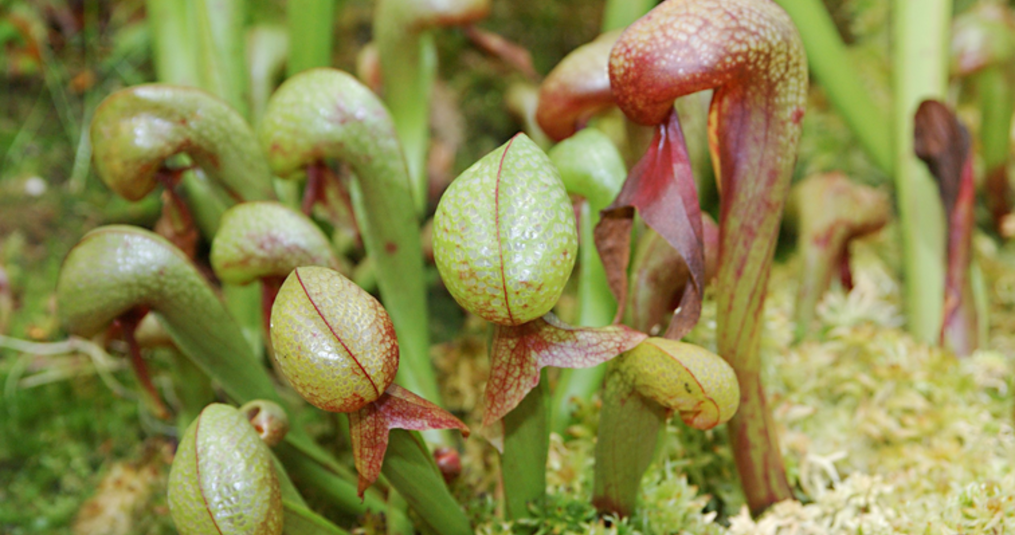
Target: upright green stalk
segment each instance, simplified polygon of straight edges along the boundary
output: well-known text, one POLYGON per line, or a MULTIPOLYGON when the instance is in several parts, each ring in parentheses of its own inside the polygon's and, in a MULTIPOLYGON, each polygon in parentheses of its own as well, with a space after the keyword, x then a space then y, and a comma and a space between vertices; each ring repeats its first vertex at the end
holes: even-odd
POLYGON ((251 123, 256 125, 260 120, 271 94, 275 90, 276 82, 284 71, 289 53, 289 38, 284 26, 277 24, 261 24, 249 29, 247 36, 247 67, 249 74, 250 101, 251 107, 251 123))
POLYGON ((290 0, 287 4, 286 13, 289 36, 289 58, 287 70, 289 77, 310 68, 330 66, 333 43, 333 25, 335 16, 336 0, 290 0))
POLYGON ((407 164, 417 213, 422 213, 426 207, 428 190, 426 164, 429 147, 429 110, 432 87, 437 67, 437 57, 432 28, 466 24, 485 17, 489 10, 489 0, 458 0, 447 2, 431 2, 416 0, 379 0, 374 20, 374 34, 380 58, 385 102, 391 113, 407 164))
POLYGON ((942 322, 945 273, 945 217, 936 185, 925 165, 916 158, 913 149, 914 116, 919 103, 926 99, 944 99, 947 80, 948 39, 952 0, 893 0, 893 30, 894 118, 893 125, 896 192, 903 246, 904 301, 909 331, 918 339, 930 343, 937 342, 942 322))
POLYGON ((195 31, 192 21, 193 2, 177 0, 146 0, 147 18, 151 33, 157 79, 164 82, 194 87, 199 85, 195 31))
POLYGON ((889 172, 893 169, 892 142, 889 130, 883 127, 885 111, 876 106, 861 82, 862 78, 852 63, 845 46, 831 17, 821 0, 775 0, 790 15, 800 33, 808 57, 810 69, 824 90, 832 104, 843 118, 872 160, 882 171, 889 172))
POLYGON ((545 506, 546 486, 546 466, 549 448, 532 446, 546 443, 549 431, 548 424, 547 390, 548 386, 545 375, 541 375, 539 384, 528 393, 514 410, 508 413, 503 419, 504 433, 504 452, 501 458, 501 472, 510 475, 503 478, 505 501, 505 515, 508 520, 531 517, 530 507, 541 512, 545 506))
POLYGON ((197 48, 197 59, 200 72, 200 86, 226 101, 243 116, 249 118, 249 109, 245 54, 245 32, 246 2, 239 0, 187 0, 194 3, 194 15, 193 22, 196 26, 197 48))

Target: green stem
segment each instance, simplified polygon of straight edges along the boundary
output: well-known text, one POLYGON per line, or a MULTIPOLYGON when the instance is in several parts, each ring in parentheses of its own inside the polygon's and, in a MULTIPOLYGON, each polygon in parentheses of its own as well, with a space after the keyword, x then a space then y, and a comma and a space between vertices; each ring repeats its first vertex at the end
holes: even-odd
POLYGON ((918 161, 913 151, 914 114, 920 102, 927 98, 945 99, 951 0, 893 0, 893 29, 895 49, 893 53, 894 91, 894 167, 898 208, 903 246, 904 301, 909 331, 918 339, 932 344, 938 340, 942 323, 945 270, 945 217, 936 184, 924 164, 918 161))
POLYGON ((981 116, 980 134, 983 160, 985 168, 989 170, 1007 163, 1011 149, 1009 143, 1013 112, 1015 112, 1015 100, 1009 79, 1004 72, 1005 66, 990 66, 974 75, 975 92, 978 98, 981 116))
POLYGON ((244 117, 249 117, 248 93, 245 54, 245 10, 246 2, 239 0, 190 0, 194 5, 194 16, 191 20, 195 26, 200 87, 223 99, 244 117))
POLYGON ((431 454, 418 433, 401 429, 391 429, 388 446, 383 463, 382 472, 391 484, 405 500, 435 532, 444 535, 470 535, 474 533, 468 519, 458 504, 451 495, 431 454))
POLYGON ((595 450, 595 476, 593 492, 593 503, 599 511, 614 512, 623 517, 629 516, 635 511, 641 480, 653 457, 660 430, 664 429, 667 415, 662 406, 639 395, 623 377, 611 366, 604 385, 602 410, 600 414, 599 432, 595 450))
POLYGON ((350 535, 347 531, 333 524, 323 517, 315 513, 304 505, 296 503, 283 499, 284 515, 283 534, 288 535, 350 535))
POLYGON ((272 458, 281 491, 284 512, 283 531, 284 535, 349 535, 346 531, 309 509, 304 499, 293 483, 278 456, 273 453, 272 458))
POLYGON ((884 127, 885 111, 878 108, 861 82, 862 78, 853 66, 847 50, 831 17, 821 0, 777 0, 778 4, 789 14, 798 29, 809 59, 810 70, 821 85, 833 106, 843 118, 873 162, 883 171, 888 172, 893 169, 892 142, 890 131, 884 127))
POLYGON ((262 24, 250 29, 247 36, 247 53, 246 62, 249 75, 248 82, 250 90, 251 118, 252 124, 258 124, 269 99, 282 72, 284 72, 289 54, 289 37, 284 26, 273 24, 262 24))
POLYGON ((374 35, 379 55, 386 103, 393 119, 408 169, 417 216, 427 208, 428 184, 426 164, 429 147, 429 117, 432 88, 437 68, 437 53, 431 28, 469 23, 485 16, 489 9, 489 0, 460 0, 444 2, 420 2, 413 0, 380 0, 374 18, 374 35))
POLYGON ((532 506, 541 512, 545 506, 546 486, 546 465, 549 447, 547 414, 548 410, 546 396, 548 387, 546 377, 542 375, 538 386, 532 389, 515 409, 510 412, 503 418, 504 450, 501 459, 501 469, 505 499, 505 512, 508 520, 533 517, 532 506))
MULTIPOLYGON (((606 281, 606 275, 597 251, 594 246, 594 229, 599 219, 597 211, 593 211, 589 202, 582 202, 579 224, 580 241, 579 256, 580 269, 577 295, 579 310, 577 326, 602 326, 610 324, 616 312, 616 301, 606 281)), ((576 399, 589 401, 602 384, 606 371, 606 364, 587 368, 561 369, 551 403, 550 431, 562 435, 566 432, 571 419, 571 415, 575 407, 572 401, 576 399)))
POLYGON ((427 31, 416 34, 403 30, 402 39, 396 44, 390 45, 385 41, 378 41, 384 82, 385 103, 390 111, 401 143, 413 188, 413 197, 417 213, 422 214, 426 208, 428 193, 428 183, 426 169, 427 153, 429 149, 429 106, 437 65, 436 49, 432 33, 427 31))
POLYGON ((743 488, 750 493, 754 503, 760 503, 764 505, 752 507, 752 514, 758 516, 767 506, 792 497, 789 485, 786 477, 778 441, 777 429, 767 405, 760 373, 755 371, 737 369, 736 374, 741 394, 739 410, 728 425, 734 456, 743 488))
POLYGON ((193 2, 180 0, 146 0, 147 20, 152 35, 153 55, 157 79, 163 82, 192 87, 197 87, 199 82, 195 30, 192 21, 193 2))
POLYGON ((289 38, 289 57, 287 70, 289 77, 310 68, 331 66, 332 61, 331 57, 333 45, 333 25, 336 8, 336 0, 292 0, 287 3, 286 15, 289 38))
POLYGON ((658 0, 606 0, 601 28, 601 34, 616 29, 621 29, 626 27, 645 14, 658 3, 658 0))
POLYGON ((289 444, 283 443, 276 447, 276 453, 288 472, 301 484, 316 490, 325 496, 330 503, 346 514, 357 517, 368 511, 380 514, 389 512, 388 524, 398 527, 396 533, 409 535, 413 533, 412 525, 408 518, 400 511, 388 512, 387 504, 375 489, 368 489, 362 501, 357 495, 357 486, 343 475, 337 474, 306 456, 289 444))

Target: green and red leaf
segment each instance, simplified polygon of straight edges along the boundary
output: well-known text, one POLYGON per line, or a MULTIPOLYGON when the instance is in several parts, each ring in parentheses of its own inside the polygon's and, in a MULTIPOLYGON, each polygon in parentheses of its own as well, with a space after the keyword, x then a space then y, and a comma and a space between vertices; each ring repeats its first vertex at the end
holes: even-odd
POLYGON ((358 492, 361 498, 365 490, 379 477, 388 443, 390 429, 424 430, 437 429, 459 429, 466 438, 470 433, 468 427, 454 416, 438 406, 392 383, 380 398, 359 410, 349 414, 354 461, 359 477, 358 492))
POLYGON ((567 368, 584 368, 594 366, 606 361, 635 346, 648 336, 621 325, 593 328, 579 328, 566 325, 551 314, 543 317, 521 325, 512 327, 496 325, 491 346, 491 361, 490 376, 485 391, 486 406, 483 423, 486 427, 498 422, 519 404, 526 394, 538 384, 541 368, 548 366, 567 368))

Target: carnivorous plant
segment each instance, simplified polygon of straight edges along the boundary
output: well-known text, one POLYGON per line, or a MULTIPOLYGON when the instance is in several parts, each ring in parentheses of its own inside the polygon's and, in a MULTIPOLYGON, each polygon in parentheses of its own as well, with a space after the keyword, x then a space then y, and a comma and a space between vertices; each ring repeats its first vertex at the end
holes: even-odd
POLYGON ((324 165, 329 158, 349 163, 356 177, 353 198, 367 253, 374 258, 380 295, 391 315, 403 357, 399 382, 428 399, 440 400, 433 368, 428 357, 429 343, 423 259, 410 179, 393 123, 383 104, 372 92, 350 75, 334 69, 311 69, 290 78, 272 96, 259 129, 259 139, 270 166, 279 176, 288 177, 306 169, 324 165))
MULTIPOLYGON (((630 119, 646 125, 660 125, 647 157, 635 167, 614 207, 616 219, 627 217, 624 206, 635 205, 647 223, 668 239, 689 265, 692 281, 665 336, 676 339, 696 322, 702 281, 701 230, 696 194, 684 163, 665 144, 683 145, 671 106, 676 97, 706 89, 714 89, 709 119, 709 140, 721 198, 717 290, 718 322, 718 352, 735 370, 740 389, 740 408, 729 424, 735 459, 750 509, 757 514, 773 503, 792 496, 762 386, 758 351, 762 308, 779 225, 794 163, 804 110, 807 85, 806 60, 798 33, 787 15, 775 3, 744 0, 668 0, 627 28, 610 53, 610 84, 616 102, 630 119), (674 175, 673 183, 659 178, 674 175)), ((619 241, 603 240, 608 248, 623 249, 625 225, 605 216, 599 228, 619 241)), ((621 281, 626 254, 614 264, 615 280, 621 281)), ((606 267, 611 270, 610 254, 601 249, 606 267)))
POLYGON ((502 453, 502 472, 508 518, 530 516, 529 506, 540 508, 546 491, 545 466, 548 447, 547 412, 543 398, 546 385, 540 383, 540 370, 546 366, 571 368, 595 366, 638 344, 646 335, 620 326, 576 328, 565 325, 550 313, 561 293, 575 262, 577 238, 573 211, 558 172, 546 155, 522 133, 478 161, 454 181, 442 197, 434 219, 434 254, 442 279, 456 301, 469 311, 495 324, 490 350, 490 377, 486 386, 483 424, 502 453))
POLYGON ((408 444, 424 452, 422 465, 411 475, 383 463, 389 443, 389 431, 393 429, 413 430, 458 428, 467 436, 466 426, 444 410, 407 390, 392 384, 399 364, 399 349, 391 320, 379 302, 342 275, 327 268, 310 266, 296 268, 279 290, 271 315, 271 333, 280 371, 301 396, 313 405, 327 411, 349 413, 354 460, 359 474, 359 495, 376 480, 384 466, 389 466, 388 477, 418 511, 431 511, 427 522, 440 533, 471 533, 469 523, 448 493, 434 463, 416 437, 404 432, 392 433, 391 437, 402 449, 408 444), (419 487, 421 492, 404 492, 409 487, 419 487))

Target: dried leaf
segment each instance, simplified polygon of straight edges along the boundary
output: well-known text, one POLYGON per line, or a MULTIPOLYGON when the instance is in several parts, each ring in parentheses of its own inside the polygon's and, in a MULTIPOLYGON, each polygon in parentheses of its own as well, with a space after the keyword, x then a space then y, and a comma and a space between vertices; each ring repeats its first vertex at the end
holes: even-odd
POLYGON ((459 429, 466 438, 470 433, 467 426, 445 410, 417 395, 396 385, 392 384, 379 399, 350 414, 350 427, 355 465, 359 474, 358 494, 362 498, 364 492, 379 476, 388 443, 390 429, 424 430, 435 429, 459 429))
POLYGON ((596 241, 611 287, 619 303, 617 319, 622 317, 627 291, 626 268, 629 261, 629 244, 633 213, 635 207, 647 225, 661 235, 685 260, 691 276, 691 284, 683 294, 677 311, 666 334, 668 338, 679 339, 695 325, 700 314, 704 275, 703 231, 697 193, 683 136, 676 113, 672 111, 665 121, 659 125, 652 143, 646 154, 631 171, 619 195, 612 205, 602 212, 602 219, 596 230, 596 241))
POLYGON ((538 384, 541 368, 548 366, 567 368, 584 368, 598 365, 635 346, 648 336, 622 325, 593 328, 577 328, 566 325, 550 313, 543 317, 518 326, 511 327, 496 325, 491 348, 490 376, 485 391, 486 410, 483 421, 485 427, 497 422, 518 405, 528 392, 538 384))

